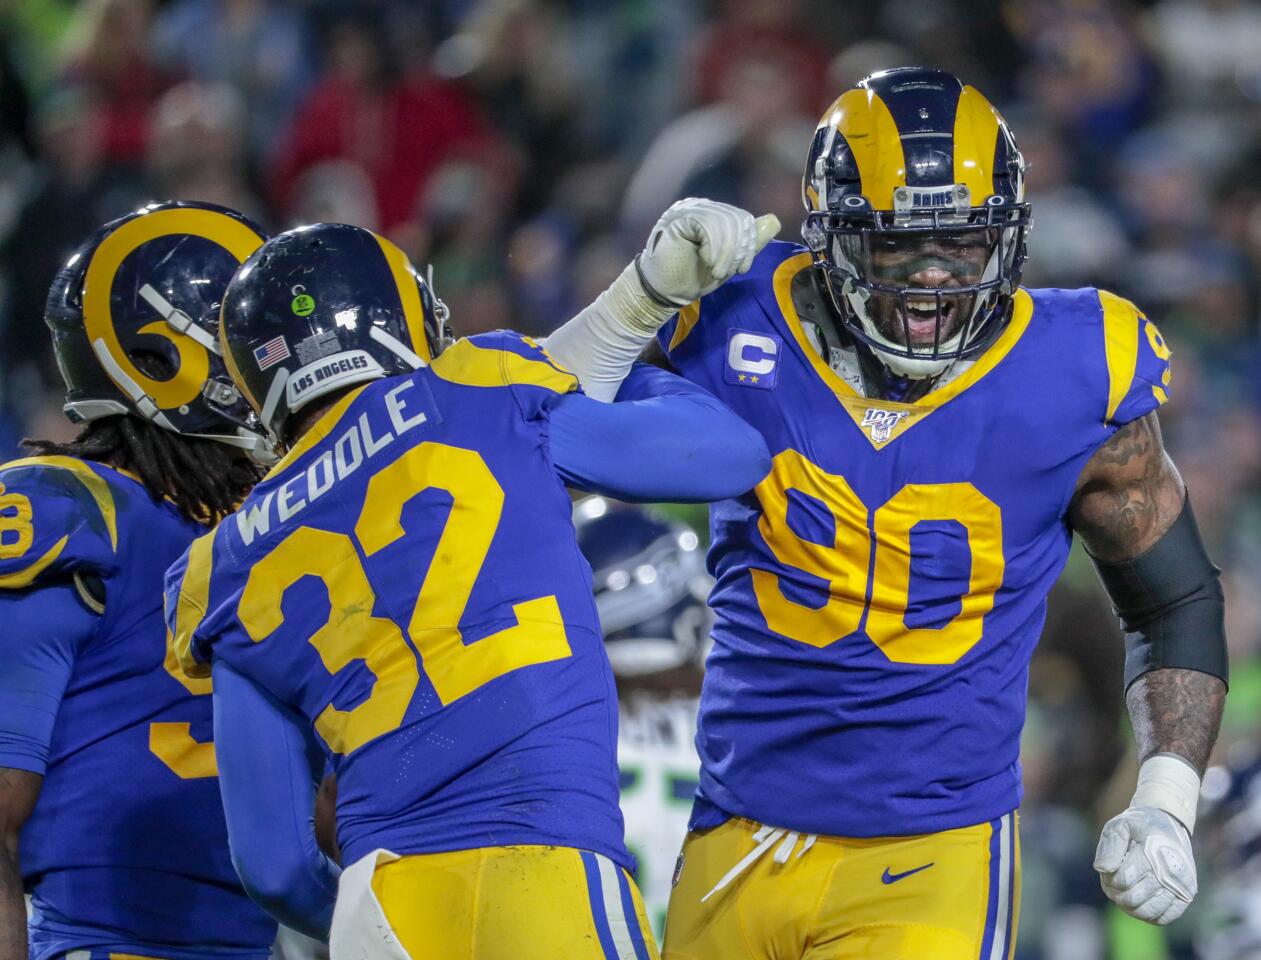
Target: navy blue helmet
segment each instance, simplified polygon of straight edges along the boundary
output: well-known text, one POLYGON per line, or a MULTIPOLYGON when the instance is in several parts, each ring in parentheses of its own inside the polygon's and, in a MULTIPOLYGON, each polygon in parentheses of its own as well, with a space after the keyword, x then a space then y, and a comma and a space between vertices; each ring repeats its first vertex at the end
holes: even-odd
POLYGON ((1030 210, 1024 199, 1024 162, 1005 120, 976 89, 939 70, 907 67, 875 73, 838 98, 821 118, 809 151, 803 182, 803 201, 808 212, 802 229, 842 326, 899 377, 935 377, 955 361, 976 355, 992 342, 1007 323, 1025 259, 1030 210))
POLYGON ((51 330, 57 362, 67 388, 64 412, 73 422, 82 423, 117 414, 134 414, 175 433, 212 439, 247 450, 258 459, 267 460, 271 448, 257 419, 227 375, 216 337, 219 304, 234 272, 267 239, 261 228, 237 212, 205 203, 170 202, 147 206, 102 227, 83 244, 56 275, 47 300, 44 318, 51 330))
POLYGON ((296 228, 272 238, 250 257, 234 277, 225 294, 219 333, 230 373, 274 438, 281 442, 291 415, 315 399, 346 386, 415 370, 431 361, 447 344, 446 308, 396 245, 368 230, 351 225, 323 223, 296 228))
POLYGON ((713 581, 706 571, 698 535, 689 527, 642 507, 612 503, 600 497, 589 497, 575 504, 574 517, 579 545, 593 572, 593 588, 607 651, 615 673, 620 676, 643 676, 687 665, 699 666, 707 653, 712 616, 705 602, 713 581))

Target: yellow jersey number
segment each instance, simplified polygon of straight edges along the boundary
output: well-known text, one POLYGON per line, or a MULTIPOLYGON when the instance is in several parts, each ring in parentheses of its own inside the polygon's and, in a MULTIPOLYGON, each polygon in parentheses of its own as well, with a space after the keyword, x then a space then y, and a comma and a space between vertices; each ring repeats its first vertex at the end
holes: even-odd
POLYGON ((821 649, 858 631, 866 614, 865 633, 891 662, 946 665, 957 661, 981 640, 984 619, 1004 578, 1001 510, 970 483, 907 484, 872 513, 841 475, 830 474, 794 450, 785 450, 776 457, 771 472, 755 491, 763 510, 758 529, 778 562, 827 581, 829 599, 817 609, 788 599, 780 588, 778 575, 754 567, 751 572, 756 599, 770 629, 785 636, 821 649), (906 626, 911 557, 911 531, 920 521, 953 520, 966 528, 971 558, 969 583, 958 613, 942 628, 910 628, 906 626), (787 522, 789 491, 794 489, 826 505, 835 523, 835 542, 826 546, 799 538, 787 522))
POLYGON ((29 498, 16 492, 6 492, 4 485, 0 483, 0 559, 11 559, 23 556, 30 548, 33 542, 32 507, 29 498))
POLYGON ((443 706, 451 703, 490 681, 522 667, 566 658, 572 655, 555 595, 542 597, 514 605, 516 623, 467 646, 458 627, 497 530, 505 501, 502 488, 478 452, 428 441, 413 448, 371 478, 353 536, 299 526, 252 568, 238 605, 238 616, 252 640, 260 643, 282 625, 281 601, 286 590, 305 576, 319 577, 329 594, 329 620, 308 638, 328 671, 333 674, 359 659, 376 678, 369 698, 345 711, 330 704, 315 719, 315 727, 333 752, 347 754, 400 725, 419 682, 418 657, 443 706), (412 498, 430 488, 449 493, 452 505, 429 567, 419 585, 405 634, 393 620, 372 615, 376 599, 355 545, 369 558, 403 536, 402 511, 412 498))
MULTIPOLYGON (((181 779, 196 779, 216 777, 218 773, 213 741, 199 742, 191 735, 191 725, 186 722, 163 721, 150 723, 149 750, 181 779)), ((192 696, 209 696, 212 692, 212 682, 210 678, 199 679, 188 677, 180 667, 175 653, 172 633, 167 630, 163 666, 166 672, 192 696)), ((189 569, 206 571, 204 575, 193 591, 201 595, 207 586, 212 538, 204 537, 194 541, 190 549, 189 569)), ((190 612, 180 609, 181 619, 190 618, 190 612)), ((182 592, 180 600, 181 607, 188 602, 182 592)), ((205 605, 204 595, 200 602, 205 605)))

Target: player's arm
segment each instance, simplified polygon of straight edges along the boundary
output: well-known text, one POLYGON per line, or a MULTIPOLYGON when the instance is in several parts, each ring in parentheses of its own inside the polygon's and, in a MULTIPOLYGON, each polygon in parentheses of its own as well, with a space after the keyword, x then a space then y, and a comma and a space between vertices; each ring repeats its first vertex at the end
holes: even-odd
POLYGON ((280 922, 318 940, 328 940, 340 869, 319 849, 314 821, 317 786, 324 769, 324 759, 310 737, 308 722, 221 659, 214 663, 214 727, 220 786, 227 822, 232 861, 249 896, 280 922))
POLYGON ((1126 631, 1126 697, 1141 763, 1138 788, 1129 808, 1105 827, 1095 862, 1108 895, 1130 914, 1161 924, 1177 919, 1197 892, 1190 846, 1200 782, 1216 738, 1226 694, 1227 661, 1224 628, 1224 602, 1217 571, 1204 550, 1181 476, 1164 449, 1158 421, 1153 411, 1121 428, 1089 461, 1070 507, 1070 524, 1084 539, 1126 631))
POLYGON ((673 374, 645 364, 638 364, 626 379, 613 404, 600 403, 580 393, 565 394, 551 407, 549 437, 552 460, 566 485, 630 502, 706 502, 740 495, 755 486, 770 469, 770 456, 762 436, 709 393, 673 374))
POLYGON ((97 618, 78 599, 74 586, 63 583, 34 589, 0 592, 0 717, 0 884, 0 956, 24 959, 27 955, 27 929, 18 840, 22 828, 34 809, 49 759, 49 747, 59 706, 70 676, 78 644, 95 629, 97 618))
POLYGON ((707 200, 691 198, 672 204, 652 230, 646 247, 599 298, 546 339, 547 351, 564 367, 577 375, 587 396, 605 402, 611 401, 636 360, 670 317, 735 275, 749 270, 757 253, 777 234, 780 224, 774 215, 753 216, 740 208, 707 200))
POLYGON ((23 770, 0 767, 0 832, 3 836, 3 842, 0 846, 0 955, 18 960, 27 960, 27 925, 18 847, 18 840, 21 829, 33 810, 42 782, 42 776, 23 770))

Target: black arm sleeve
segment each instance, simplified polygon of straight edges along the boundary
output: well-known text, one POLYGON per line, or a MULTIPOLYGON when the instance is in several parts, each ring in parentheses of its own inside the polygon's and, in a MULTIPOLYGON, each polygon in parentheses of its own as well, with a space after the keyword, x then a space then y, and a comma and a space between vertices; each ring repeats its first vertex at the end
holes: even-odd
POLYGON ((1228 661, 1224 622, 1224 600, 1219 569, 1209 560, 1188 499, 1173 526, 1151 547, 1136 559, 1115 563, 1093 560, 1126 634, 1125 684, 1127 688, 1143 673, 1162 668, 1190 669, 1228 680, 1228 661))

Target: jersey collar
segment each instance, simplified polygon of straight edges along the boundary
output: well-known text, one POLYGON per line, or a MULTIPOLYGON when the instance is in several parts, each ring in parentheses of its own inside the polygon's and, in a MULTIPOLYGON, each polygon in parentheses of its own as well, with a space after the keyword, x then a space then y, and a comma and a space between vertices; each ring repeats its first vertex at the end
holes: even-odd
POLYGON ((863 396, 833 370, 807 339, 801 320, 792 302, 791 288, 794 277, 813 263, 810 253, 804 252, 783 261, 776 269, 773 278, 773 286, 778 308, 802 355, 806 357, 816 376, 829 388, 863 434, 878 451, 928 415, 976 383, 1002 361, 1024 334, 1032 315, 1032 299, 1023 288, 1016 290, 1012 319, 997 340, 966 370, 954 379, 909 404, 863 396))

